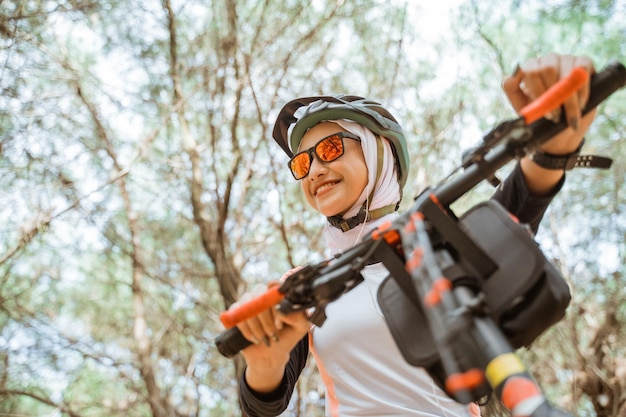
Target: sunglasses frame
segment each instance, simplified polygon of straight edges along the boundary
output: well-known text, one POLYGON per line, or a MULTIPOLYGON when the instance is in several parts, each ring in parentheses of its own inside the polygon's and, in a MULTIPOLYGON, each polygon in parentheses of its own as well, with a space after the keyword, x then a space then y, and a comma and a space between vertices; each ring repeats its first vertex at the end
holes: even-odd
POLYGON ((329 135, 319 140, 316 144, 309 148, 305 150, 301 151, 297 153, 288 161, 287 165, 294 178, 298 181, 308 176, 313 159, 313 154, 323 163, 327 163, 332 162, 338 159, 344 155, 345 151, 344 138, 352 139, 360 142, 362 138, 349 132, 344 131, 340 131, 329 135), (324 161, 319 155, 316 151, 317 147, 323 142, 335 136, 338 136, 341 142, 342 151, 340 155, 333 159, 328 161, 324 161), (291 166, 293 161, 302 154, 307 154, 309 158, 309 169, 306 174, 299 178, 296 175, 291 166))

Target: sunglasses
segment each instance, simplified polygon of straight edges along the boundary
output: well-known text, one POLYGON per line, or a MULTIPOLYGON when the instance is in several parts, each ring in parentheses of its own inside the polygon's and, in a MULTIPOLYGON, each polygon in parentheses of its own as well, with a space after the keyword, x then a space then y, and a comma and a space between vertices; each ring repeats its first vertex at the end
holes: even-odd
POLYGON ((296 180, 300 180, 308 175, 313 158, 314 153, 320 161, 327 163, 339 159, 344 153, 344 144, 343 139, 347 138, 359 141, 361 140, 359 137, 348 132, 338 132, 323 138, 312 147, 298 153, 292 157, 288 164, 292 174, 296 180))

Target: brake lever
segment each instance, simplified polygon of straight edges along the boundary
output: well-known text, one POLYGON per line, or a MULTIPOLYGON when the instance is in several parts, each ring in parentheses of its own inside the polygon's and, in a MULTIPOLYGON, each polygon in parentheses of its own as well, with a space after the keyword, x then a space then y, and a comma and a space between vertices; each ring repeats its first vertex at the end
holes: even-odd
POLYGON ((325 260, 315 264, 308 265, 288 276, 280 287, 279 291, 284 294, 284 298, 277 306, 278 310, 285 314, 298 311, 302 311, 316 306, 316 299, 312 290, 313 282, 323 268, 329 264, 329 260, 325 260))
POLYGON ((325 322, 326 318, 325 310, 327 305, 352 289, 363 281, 359 266, 363 262, 356 262, 355 265, 348 263, 339 266, 321 274, 319 278, 313 282, 312 291, 316 300, 315 302, 316 308, 309 318, 312 323, 319 327, 325 322))
MULTIPOLYGON (((462 161, 462 168, 466 168, 475 163, 479 163, 483 160, 485 155, 497 144, 504 140, 513 143, 522 143, 528 140, 532 135, 532 131, 525 122, 524 118, 519 118, 501 122, 484 136, 481 144, 464 155, 462 161)), ((522 156, 524 152, 520 152, 516 157, 522 156)))

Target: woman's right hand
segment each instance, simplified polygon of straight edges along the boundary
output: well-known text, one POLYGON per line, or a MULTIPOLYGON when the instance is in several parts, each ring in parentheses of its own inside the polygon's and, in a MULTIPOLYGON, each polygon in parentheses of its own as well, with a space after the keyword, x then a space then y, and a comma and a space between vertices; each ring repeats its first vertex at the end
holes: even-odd
MULTIPOLYGON (((311 325, 305 312, 296 312, 284 315, 275 306, 237 325, 243 336, 253 344, 240 351, 247 363, 246 376, 246 381, 251 388, 258 392, 270 392, 280 384, 291 351, 295 346, 307 333, 311 325)), ((267 285, 259 284, 251 291, 244 294, 237 302, 232 305, 231 309, 263 294, 267 289, 280 284, 276 282, 272 282, 267 285)), ((296 271, 291 270, 286 275, 296 271)))

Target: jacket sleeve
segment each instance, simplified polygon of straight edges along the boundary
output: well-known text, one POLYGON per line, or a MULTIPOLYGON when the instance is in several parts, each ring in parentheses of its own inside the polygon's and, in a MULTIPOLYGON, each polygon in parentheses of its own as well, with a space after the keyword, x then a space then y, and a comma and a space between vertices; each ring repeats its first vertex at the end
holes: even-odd
POLYGON ((555 196, 561 189, 565 180, 565 175, 561 180, 554 188, 551 193, 545 196, 535 196, 530 193, 524 179, 519 162, 510 175, 500 185, 492 197, 501 204, 512 214, 518 218, 521 223, 528 224, 535 234, 549 205, 555 196))
POLYGON ((297 381, 307 361, 309 349, 308 344, 308 334, 299 342, 290 353, 290 358, 285 368, 285 373, 282 381, 279 387, 271 393, 260 393, 256 392, 250 388, 245 380, 245 369, 239 382, 239 396, 242 412, 245 417, 273 417, 277 416, 285 410, 289 404, 292 395, 297 381))

